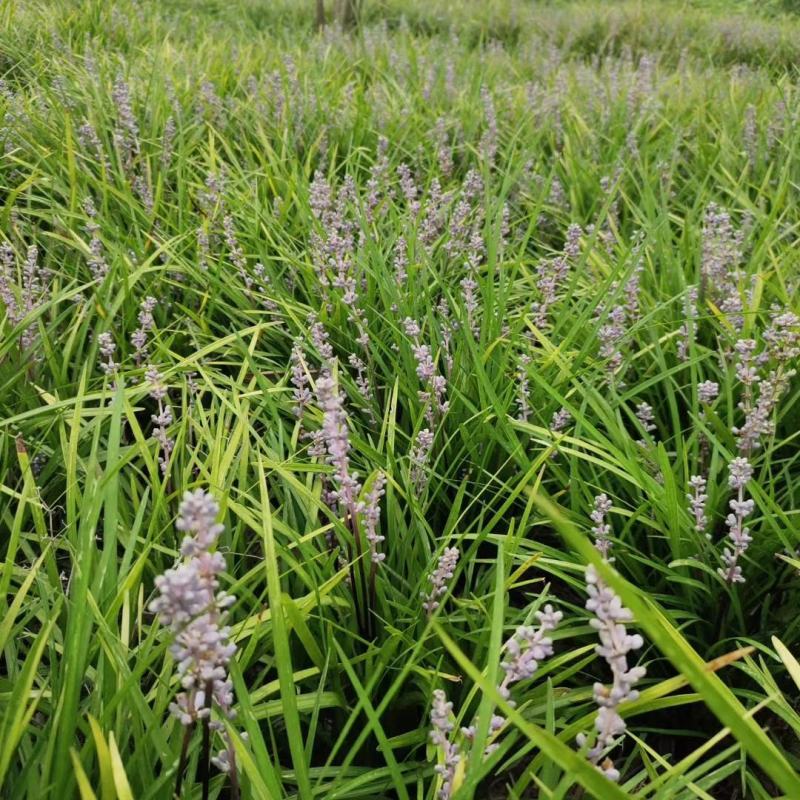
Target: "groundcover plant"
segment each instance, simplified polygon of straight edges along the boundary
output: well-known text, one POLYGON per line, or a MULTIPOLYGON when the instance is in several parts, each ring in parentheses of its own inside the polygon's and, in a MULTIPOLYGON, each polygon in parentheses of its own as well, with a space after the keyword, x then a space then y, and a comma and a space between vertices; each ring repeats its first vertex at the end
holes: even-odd
POLYGON ((780 4, 365 0, 340 7, 292 0, 8 0, 0 12, 0 795, 17 799, 311 798, 663 800, 800 797, 800 553, 800 382, 795 373, 800 352, 800 20, 780 4))

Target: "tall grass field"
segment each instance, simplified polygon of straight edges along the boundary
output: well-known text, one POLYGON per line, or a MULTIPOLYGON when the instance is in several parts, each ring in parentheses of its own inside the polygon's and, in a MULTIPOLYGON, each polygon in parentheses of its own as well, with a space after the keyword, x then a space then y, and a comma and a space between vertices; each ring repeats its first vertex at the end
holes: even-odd
POLYGON ((0 796, 5 800, 335 800, 800 800, 800 181, 800 10, 790 2, 699 0, 8 0, 0 5, 0 796))

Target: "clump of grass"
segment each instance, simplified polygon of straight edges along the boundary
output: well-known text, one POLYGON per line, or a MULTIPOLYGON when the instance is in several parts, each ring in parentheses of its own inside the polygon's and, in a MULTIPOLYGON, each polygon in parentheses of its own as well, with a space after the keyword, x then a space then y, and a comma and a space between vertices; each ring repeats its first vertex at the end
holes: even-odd
POLYGON ((365 3, 359 29, 315 28, 313 4, 92 2, 76 10, 69 2, 6 4, 1 16, 0 477, 0 787, 12 797, 182 797, 583 798, 798 797, 796 686, 798 574, 798 284, 794 213, 800 181, 795 64, 800 23, 663 3, 655 14, 629 3, 365 3), (202 600, 184 620, 166 609, 167 589, 191 573, 202 600), (188 656, 187 630, 196 624, 204 644, 188 656), (188 521, 187 503, 197 502, 204 527, 188 521))

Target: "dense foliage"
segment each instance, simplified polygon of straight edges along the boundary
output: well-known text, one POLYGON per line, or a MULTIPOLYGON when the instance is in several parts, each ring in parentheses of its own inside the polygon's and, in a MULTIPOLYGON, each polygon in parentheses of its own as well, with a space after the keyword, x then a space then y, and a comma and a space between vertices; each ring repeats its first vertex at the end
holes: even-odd
POLYGON ((10 798, 242 797, 263 798, 800 798, 798 561, 800 344, 798 21, 671 4, 366 1, 360 27, 315 29, 312 2, 59 2, 3 4, 0 34, 0 608, 0 792, 10 798))

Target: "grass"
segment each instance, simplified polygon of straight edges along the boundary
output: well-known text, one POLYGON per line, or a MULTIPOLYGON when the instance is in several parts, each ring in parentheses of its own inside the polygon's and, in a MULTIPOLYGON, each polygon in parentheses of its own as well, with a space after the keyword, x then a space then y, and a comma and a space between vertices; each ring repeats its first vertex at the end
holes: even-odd
POLYGON ((179 770, 185 731, 168 707, 180 689, 167 630, 149 609, 157 577, 178 561, 182 536, 175 525, 183 492, 202 488, 220 504, 222 586, 229 594, 236 718, 222 722, 235 750, 242 798, 446 798, 436 766, 445 756, 429 735, 436 689, 452 701, 452 737, 462 748, 451 797, 664 800, 800 797, 798 551, 800 383, 791 375, 751 464, 752 544, 740 561, 746 582, 732 585, 719 575, 744 389, 732 352, 737 337, 763 342, 778 308, 800 314, 797 205, 800 180, 797 72, 800 22, 780 8, 695 4, 369 1, 359 31, 314 30, 312 2, 8 2, 1 10, 0 241, 7 246, 0 320, 0 795, 11 798, 170 798, 182 771, 182 797, 233 797, 230 777, 216 769, 202 779, 207 748, 197 725, 179 770), (638 697, 619 706, 628 728, 610 753, 621 779, 610 782, 575 742, 596 721, 592 685, 612 681, 586 607, 586 564, 622 599, 645 643, 628 660, 647 667, 638 697), (332 371, 348 415, 350 466, 367 493, 386 475, 378 525, 384 562, 370 566, 360 509, 327 502, 335 469, 312 449, 324 416, 318 390, 326 366, 332 371), (733 230, 743 230, 736 285, 744 325, 739 333, 712 285, 704 287, 695 319, 687 321, 686 292, 709 272, 710 203, 729 210, 733 230), (508 639, 549 603, 564 614, 534 675, 500 692, 508 639), (542 264, 562 253, 571 223, 581 226, 579 246, 545 324, 537 323, 542 264), (446 413, 426 402, 406 318, 414 319, 446 388, 446 413), (174 419, 164 428, 175 446, 162 471, 149 364, 160 371, 174 419), (601 492, 609 496, 614 561, 609 565, 593 545, 589 513, 601 492), (638 306, 612 344, 620 363, 613 375, 603 329, 638 274, 638 306), (432 615, 422 608, 441 555, 454 546, 461 556, 432 615), (686 494, 696 473, 708 478, 707 530, 696 530, 686 494), (137 360, 132 338, 145 296, 156 298, 145 358, 137 360), (311 400, 299 418, 295 413, 292 349, 299 353, 311 400), (336 359, 326 359, 308 317, 320 320, 336 359), (104 332, 115 343, 113 376, 102 370, 104 332), (461 242, 456 227, 465 187, 474 177, 461 242), (717 381, 720 397, 704 408, 697 385, 717 381), (425 428, 434 434, 428 460, 413 457, 425 428), (315 217, 324 182, 337 196, 332 208, 315 217), (41 273, 35 282, 24 264, 33 244, 41 273), (636 417, 640 402, 653 407, 652 431, 636 417), (555 432, 552 417, 563 407, 572 421, 555 432), (335 256, 323 281, 323 251, 335 256), (458 729, 475 724, 471 745, 458 729))

